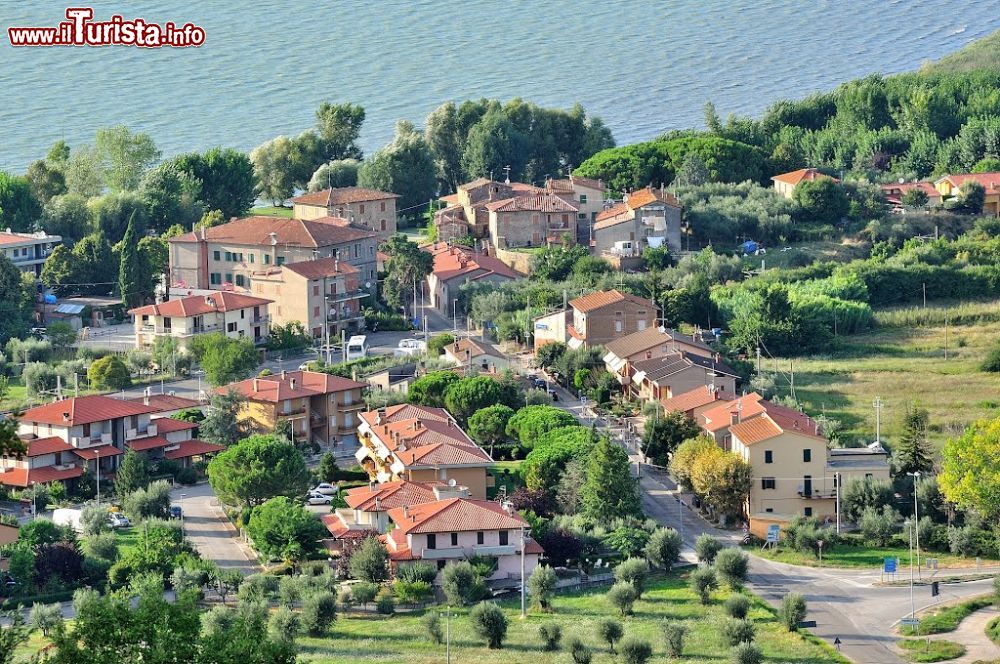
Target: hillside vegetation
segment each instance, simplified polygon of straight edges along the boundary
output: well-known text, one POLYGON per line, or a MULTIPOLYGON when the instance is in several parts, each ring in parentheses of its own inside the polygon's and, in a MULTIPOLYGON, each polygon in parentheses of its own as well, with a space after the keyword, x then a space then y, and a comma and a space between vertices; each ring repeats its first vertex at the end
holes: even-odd
POLYGON ((981 69, 1000 69, 1000 29, 990 35, 975 41, 963 48, 936 61, 925 63, 921 68, 921 73, 946 73, 963 72, 981 69))

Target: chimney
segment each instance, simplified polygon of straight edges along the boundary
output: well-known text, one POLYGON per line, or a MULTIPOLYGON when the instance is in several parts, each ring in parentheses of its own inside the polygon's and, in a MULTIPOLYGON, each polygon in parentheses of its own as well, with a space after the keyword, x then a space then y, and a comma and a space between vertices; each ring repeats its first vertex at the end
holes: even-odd
POLYGON ((280 375, 280 379, 285 380, 287 376, 287 372, 286 370, 282 370, 280 375))
POLYGON ((374 511, 378 512, 382 511, 380 499, 379 495, 375 497, 374 506, 374 511))
POLYGON ((369 490, 373 492, 376 490, 377 486, 376 482, 373 480, 369 482, 368 487, 369 485, 369 490))
POLYGON ((290 388, 295 391, 296 385, 296 377, 295 379, 294 377, 290 379, 290 388))
POLYGON ((403 509, 403 515, 404 519, 406 519, 410 518, 409 510, 408 506, 404 505, 402 509, 403 509))
POLYGON ((253 390, 255 393, 259 391, 259 378, 255 377, 254 379, 253 377, 253 390))
POLYGON ((66 423, 70 421, 70 413, 68 412, 63 412, 62 417, 63 415, 63 419, 66 423))

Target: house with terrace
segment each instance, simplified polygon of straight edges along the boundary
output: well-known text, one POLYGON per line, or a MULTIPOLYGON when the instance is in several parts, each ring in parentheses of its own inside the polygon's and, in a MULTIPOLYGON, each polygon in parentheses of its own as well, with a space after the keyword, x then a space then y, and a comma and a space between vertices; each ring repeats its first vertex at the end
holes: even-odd
POLYGON ((662 189, 658 190, 648 187, 626 195, 622 202, 602 210, 595 215, 592 245, 596 254, 610 259, 639 258, 647 247, 657 248, 663 247, 672 252, 681 252, 681 221, 682 205, 676 197, 662 189))
POLYGON ((158 338, 174 338, 180 348, 187 348, 193 338, 199 335, 217 332, 234 339, 245 337, 257 344, 266 343, 270 327, 269 307, 271 300, 225 291, 215 291, 202 295, 193 295, 133 309, 128 312, 134 316, 134 328, 137 349, 152 346, 158 338))
POLYGON ((649 326, 645 329, 617 338, 606 343, 603 359, 608 371, 616 376, 621 384, 628 385, 634 372, 631 365, 635 362, 663 357, 668 354, 681 352, 713 359, 718 353, 703 341, 701 334, 687 335, 673 329, 649 326))
POLYGON ((333 513, 322 515, 321 519, 331 535, 332 545, 328 547, 333 550, 343 550, 343 544, 350 540, 388 532, 391 526, 388 516, 388 510, 442 499, 459 490, 468 490, 463 487, 450 487, 446 484, 399 480, 382 483, 371 482, 366 486, 349 489, 343 494, 347 507, 335 509, 333 513))
POLYGON ((455 484, 468 488, 470 496, 477 499, 486 499, 487 488, 494 486, 494 477, 487 471, 493 463, 492 458, 467 435, 445 409, 405 404, 401 404, 362 413, 358 434, 361 445, 355 456, 372 480, 381 483, 400 480, 415 482, 448 482, 453 479, 455 484))
POLYGON ((707 388, 713 391, 720 390, 729 393, 735 393, 735 386, 740 375, 733 369, 715 358, 708 358, 684 351, 670 353, 658 358, 638 360, 630 363, 632 372, 630 389, 633 394, 644 401, 662 401, 698 388, 707 388))

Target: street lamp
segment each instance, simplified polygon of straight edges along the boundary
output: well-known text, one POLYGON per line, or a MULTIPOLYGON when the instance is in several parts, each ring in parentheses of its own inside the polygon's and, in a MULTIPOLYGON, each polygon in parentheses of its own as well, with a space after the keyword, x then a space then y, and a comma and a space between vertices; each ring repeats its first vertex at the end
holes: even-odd
POLYGON ((181 512, 181 516, 180 514, 182 533, 182 538, 186 538, 185 525, 184 521, 185 519, 185 512, 186 504, 184 500, 186 496, 185 492, 180 494, 181 512))
POLYGON ((30 484, 32 491, 32 520, 34 520, 36 516, 36 483, 32 480, 30 484))
POLYGON ((920 574, 919 529, 919 519, 917 493, 917 484, 921 474, 919 470, 914 472, 908 472, 907 475, 913 477, 913 489, 914 511, 913 521, 914 523, 914 533, 916 556, 918 578, 920 574))
POLYGON ((450 630, 451 608, 449 603, 446 608, 446 614, 445 612, 446 622, 446 658, 447 664, 451 664, 450 651, 450 630))
POLYGON ((100 449, 96 447, 95 451, 96 457, 96 494, 98 506, 101 504, 100 491, 101 470, 100 463, 100 449))
POLYGON ((523 525, 521 528, 521 554, 520 558, 521 592, 521 619, 526 618, 526 596, 525 573, 525 552, 526 544, 525 529, 523 525))

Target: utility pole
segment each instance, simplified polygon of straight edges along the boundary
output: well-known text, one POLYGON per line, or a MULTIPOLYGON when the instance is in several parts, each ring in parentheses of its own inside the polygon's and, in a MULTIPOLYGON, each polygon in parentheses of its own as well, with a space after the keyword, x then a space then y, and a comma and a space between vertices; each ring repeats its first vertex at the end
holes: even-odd
POLYGON ((99 447, 95 449, 96 459, 96 496, 98 505, 99 507, 101 502, 100 485, 101 478, 100 455, 100 449, 99 447))
POLYGON ((521 619, 526 618, 526 592, 525 575, 526 563, 525 554, 526 542, 525 529, 522 525, 521 530, 521 549, 520 564, 521 586, 521 619))
POLYGON ((451 664, 450 651, 450 620, 451 616, 450 605, 448 605, 446 609, 446 658, 447 664, 451 664))
POLYGON ((920 573, 919 528, 919 519, 917 493, 917 487, 918 481, 921 475, 920 470, 907 474, 913 477, 913 494, 914 514, 913 518, 914 528, 914 534, 917 565, 918 578, 920 573))
POLYGON ((761 372, 761 350, 758 344, 756 351, 756 373, 758 377, 761 372))
POLYGON ((876 396, 873 402, 873 406, 875 410, 876 418, 876 438, 875 442, 880 444, 880 430, 881 410, 884 405, 880 397, 881 396, 876 396))
POLYGON ((945 351, 944 356, 946 361, 948 360, 949 350, 949 327, 948 323, 949 323, 947 316, 945 319, 945 351))
POLYGON ((794 367, 793 360, 790 359, 790 394, 793 400, 797 403, 797 399, 795 394, 794 375, 794 367))
POLYGON ((841 476, 838 471, 835 475, 836 499, 836 531, 839 536, 841 530, 841 513, 840 504, 841 482, 841 476))
POLYGON ((908 536, 910 551, 910 577, 909 582, 910 592, 911 614, 910 616, 911 620, 915 619, 915 611, 913 591, 913 531, 912 527, 908 527, 908 536))

